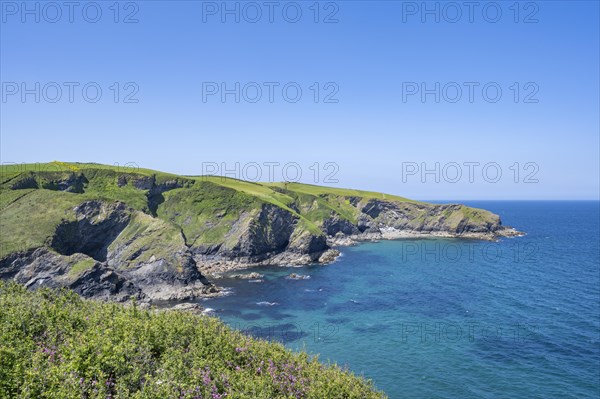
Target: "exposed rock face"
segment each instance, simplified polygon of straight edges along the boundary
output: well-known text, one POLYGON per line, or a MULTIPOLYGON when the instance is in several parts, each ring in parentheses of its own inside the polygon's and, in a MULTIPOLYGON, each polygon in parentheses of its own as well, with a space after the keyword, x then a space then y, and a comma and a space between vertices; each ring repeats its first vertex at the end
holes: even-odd
POLYGON ((386 200, 384 195, 353 190, 321 191, 305 187, 272 186, 236 181, 222 184, 218 181, 207 182, 189 177, 119 172, 109 169, 90 168, 82 172, 71 165, 66 171, 16 173, 1 182, 0 224, 12 227, 28 222, 29 231, 35 231, 42 221, 46 230, 36 243, 22 248, 18 240, 7 240, 17 251, 3 255, 0 261, 0 278, 12 278, 28 286, 68 287, 87 297, 124 300, 134 297, 141 301, 185 299, 203 295, 214 295, 219 291, 206 277, 258 265, 298 265, 333 262, 340 253, 334 246, 349 245, 363 240, 434 236, 471 238, 489 240, 520 233, 502 225, 499 217, 487 211, 455 204, 437 205, 411 201, 396 197, 386 200), (32 210, 43 217, 28 219, 32 210))
POLYGON ((108 247, 128 224, 130 219, 130 212, 124 204, 119 202, 109 204, 99 201, 87 201, 75 208, 76 220, 63 222, 58 226, 50 244, 51 248, 64 255, 71 255, 77 253, 83 253, 98 261, 102 262, 107 260, 108 247))
POLYGON ((250 223, 249 227, 241 236, 237 246, 229 253, 235 256, 246 257, 258 260, 258 259, 265 258, 274 253, 279 252, 286 248, 290 241, 291 236, 294 230, 297 219, 292 213, 276 206, 267 204, 262 206, 259 213, 250 223))
POLYGON ((82 193, 84 185, 87 181, 86 177, 83 174, 69 173, 46 172, 40 174, 28 173, 24 174, 11 183, 10 187, 14 190, 31 188, 35 189, 40 188, 58 191, 63 191, 77 193, 82 193))
MULTIPOLYGON (((459 204, 439 205, 412 202, 400 203, 375 199, 363 200, 353 196, 348 200, 359 212, 355 222, 345 219, 334 212, 322 221, 322 229, 325 234, 313 234, 306 230, 299 233, 293 228, 298 222, 297 217, 285 210, 271 206, 265 206, 258 216, 254 217, 245 233, 241 235, 238 244, 229 250, 221 246, 213 247, 211 251, 198 251, 195 256, 200 269, 209 274, 219 273, 226 270, 235 270, 260 265, 298 265, 312 263, 329 263, 335 260, 339 253, 334 247, 354 244, 360 241, 384 239, 414 238, 431 236, 450 237, 460 237, 487 240, 492 240, 502 236, 510 236, 520 234, 513 229, 502 225, 499 217, 484 210, 474 210, 459 204)), ((241 222, 235 226, 249 225, 241 222)))
POLYGON ((0 278, 12 278, 28 287, 67 287, 86 297, 122 301, 135 298, 141 301, 187 299, 218 291, 199 271, 192 255, 178 231, 171 231, 172 236, 165 240, 153 240, 157 234, 163 234, 170 228, 164 222, 158 221, 158 226, 152 224, 153 218, 134 210, 119 202, 110 203, 96 200, 84 202, 74 209, 75 221, 63 221, 57 227, 48 247, 22 253, 16 253, 0 261, 0 278), (127 236, 128 229, 136 229, 135 235, 127 236))
POLYGON ((330 236, 334 236, 339 233, 346 235, 350 235, 359 234, 361 231, 358 226, 351 223, 350 221, 342 219, 337 215, 333 215, 333 216, 324 220, 323 225, 323 230, 330 236))
POLYGON ((202 314, 204 310, 199 304, 193 303, 180 303, 170 308, 170 310, 186 312, 189 312, 195 314, 202 314))
POLYGON ((520 233, 513 229, 502 225, 499 216, 483 210, 477 210, 457 204, 439 205, 420 203, 401 203, 371 199, 367 201, 356 201, 352 202, 361 212, 352 231, 348 228, 344 230, 328 228, 329 236, 328 241, 330 245, 351 245, 358 241, 384 239, 412 238, 425 236, 458 237, 486 240, 493 240, 499 237, 519 235, 520 233))
POLYGON ((29 189, 35 189, 39 188, 38 182, 36 180, 33 174, 29 174, 27 175, 22 177, 11 183, 10 187, 12 190, 29 189))
POLYGON ((87 181, 86 177, 82 174, 71 173, 66 176, 54 176, 50 175, 52 179, 42 184, 42 188, 53 190, 70 192, 77 193, 82 193, 84 185, 87 181))
POLYGON ((299 218, 288 210, 269 204, 265 204, 255 213, 243 213, 227 235, 228 238, 235 237, 234 244, 230 246, 222 245, 209 247, 203 246, 191 247, 195 254, 195 258, 201 270, 210 274, 219 273, 225 270, 243 269, 251 266, 264 265, 297 265, 317 262, 324 252, 330 250, 325 234, 312 234, 307 231, 300 231, 298 224, 299 218))
POLYGON ((227 276, 230 278, 253 280, 260 279, 264 277, 265 276, 261 274, 256 272, 252 272, 248 273, 234 274, 227 276))
POLYGON ((45 248, 40 248, 27 253, 17 254, 0 261, 0 278, 11 278, 29 288, 45 287, 58 288, 65 287, 71 289, 85 297, 121 301, 133 298, 144 300, 148 299, 146 295, 132 283, 118 273, 113 269, 82 254, 78 254, 71 256, 65 256, 51 251, 45 248), (85 267, 76 267, 85 261, 85 267))
POLYGON ((193 182, 187 179, 181 178, 175 178, 161 182, 157 182, 155 175, 149 176, 142 176, 134 173, 132 174, 121 174, 117 176, 117 187, 123 187, 129 184, 139 190, 147 191, 146 195, 148 200, 148 208, 153 215, 156 215, 158 206, 164 202, 164 198, 163 193, 179 188, 190 186, 193 182))

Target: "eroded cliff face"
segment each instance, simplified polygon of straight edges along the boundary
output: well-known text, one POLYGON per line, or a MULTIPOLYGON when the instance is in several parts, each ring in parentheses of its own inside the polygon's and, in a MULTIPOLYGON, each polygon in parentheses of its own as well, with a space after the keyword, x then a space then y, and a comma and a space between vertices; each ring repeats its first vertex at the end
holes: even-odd
POLYGON ((87 201, 74 208, 75 220, 62 222, 58 225, 50 243, 50 247, 59 253, 67 256, 78 253, 84 254, 100 262, 106 261, 108 256, 108 247, 128 224, 132 214, 123 203, 107 203, 100 201, 87 201))
POLYGON ((10 278, 31 289, 42 287, 59 288, 68 288, 87 298, 103 299, 117 301, 126 301, 133 298, 144 301, 149 299, 133 282, 129 281, 122 275, 106 265, 94 260, 83 254, 74 254, 70 256, 61 255, 47 248, 39 248, 32 251, 23 253, 17 253, 3 259, 0 263, 0 278, 6 279, 10 278))
POLYGON ((127 300, 133 297, 143 301, 181 299, 214 294, 219 290, 208 279, 224 271, 260 265, 295 265, 332 262, 339 253, 334 247, 365 240, 428 236, 432 235, 490 240, 519 233, 502 225, 499 217, 487 211, 458 205, 437 205, 404 200, 398 197, 387 199, 381 194, 352 195, 343 190, 328 192, 326 187, 315 193, 315 186, 279 187, 236 181, 205 180, 191 177, 117 172, 113 170, 91 168, 76 171, 16 173, 3 179, 0 185, 0 223, 5 231, 12 229, 19 233, 2 237, 3 251, 0 260, 0 278, 12 278, 30 287, 46 286, 70 288, 87 297, 127 300))
POLYGON ((299 216, 287 210, 271 204, 263 204, 260 208, 251 212, 243 212, 233 224, 231 229, 225 236, 223 242, 218 245, 209 247, 192 245, 191 248, 200 269, 209 274, 261 265, 298 265, 318 262, 327 251, 337 254, 327 243, 326 235, 320 232, 312 233, 303 227, 299 216))
POLYGON ((94 200, 84 202, 73 209, 74 219, 62 221, 48 241, 47 246, 28 251, 13 254, 0 260, 0 278, 12 278, 30 288, 46 286, 55 288, 67 287, 86 297, 122 301, 134 298, 142 301, 159 300, 186 299, 218 291, 200 272, 189 249, 185 244, 179 230, 160 220, 130 208, 120 202, 109 202, 94 200))
POLYGON ((336 214, 325 220, 324 225, 329 236, 348 236, 360 240, 361 236, 366 239, 373 237, 388 238, 393 238, 394 233, 399 237, 410 235, 436 234, 442 236, 472 238, 487 240, 492 240, 498 237, 515 235, 519 233, 512 228, 503 226, 498 215, 484 210, 471 208, 458 204, 439 205, 420 203, 403 203, 391 202, 374 199, 353 201, 360 213, 355 224, 340 220, 336 214))
POLYGON ((372 199, 350 198, 348 201, 356 212, 355 220, 349 220, 333 209, 318 223, 319 231, 315 233, 300 226, 301 218, 286 210, 270 205, 263 206, 260 211, 242 214, 234 224, 225 241, 230 243, 209 247, 191 247, 199 266, 204 273, 210 275, 224 271, 240 269, 260 265, 299 265, 313 263, 328 263, 334 260, 340 252, 334 247, 354 244, 361 241, 387 239, 415 238, 432 236, 465 238, 484 240, 494 240, 500 237, 518 235, 516 230, 502 225, 499 217, 487 211, 470 208, 458 204, 440 205, 417 203, 401 203, 372 199), (231 237, 236 238, 231 245, 231 237))

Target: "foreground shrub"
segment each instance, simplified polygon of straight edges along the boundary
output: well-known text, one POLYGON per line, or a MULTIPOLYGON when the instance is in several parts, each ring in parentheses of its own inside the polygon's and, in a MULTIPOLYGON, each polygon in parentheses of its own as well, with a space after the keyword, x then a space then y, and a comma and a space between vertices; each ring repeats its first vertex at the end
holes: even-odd
POLYGON ((16 284, 0 282, 0 398, 54 398, 93 399, 142 398, 211 399, 238 398, 243 399, 290 398, 307 399, 346 398, 367 399, 385 397, 375 391, 369 382, 335 366, 325 366, 305 353, 293 353, 279 344, 253 339, 230 329, 215 318, 174 311, 141 310, 137 307, 83 300, 72 292, 42 289, 32 292, 16 284))

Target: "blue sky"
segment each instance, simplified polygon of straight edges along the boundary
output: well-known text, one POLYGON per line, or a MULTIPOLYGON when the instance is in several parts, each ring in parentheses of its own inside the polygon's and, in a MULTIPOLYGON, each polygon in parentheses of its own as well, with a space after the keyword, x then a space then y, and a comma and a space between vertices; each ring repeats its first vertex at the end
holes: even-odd
POLYGON ((232 170, 237 177, 254 179, 258 165, 265 181, 272 161, 273 180, 296 179, 296 170, 303 171, 299 181, 388 192, 418 199, 599 199, 599 2, 548 1, 540 2, 478 2, 472 13, 460 2, 423 2, 361 1, 315 2, 273 2, 273 23, 264 2, 227 2, 228 9, 239 8, 239 15, 223 13, 223 2, 181 1, 119 2, 119 14, 115 15, 114 1, 78 2, 69 21, 69 9, 61 5, 60 16, 47 3, 27 2, 28 14, 20 2, 2 2, 1 43, 1 162, 90 161, 113 164, 133 163, 150 168, 185 174, 200 174, 215 165, 232 170), (221 85, 233 90, 239 82, 239 103, 231 93, 221 100, 221 85), (103 91, 97 102, 92 102, 96 86, 103 91), (297 87, 303 91, 297 102, 293 102, 297 87), (73 102, 69 101, 68 84, 73 88, 73 102), (123 101, 136 90, 133 103, 123 101), (272 103, 269 98, 269 87, 274 87, 272 103), (217 88, 219 92, 211 96, 207 90, 217 88), (62 89, 57 101, 56 85, 62 89), (421 98, 423 88, 431 93, 421 98), (22 97, 22 88, 31 92, 22 97))

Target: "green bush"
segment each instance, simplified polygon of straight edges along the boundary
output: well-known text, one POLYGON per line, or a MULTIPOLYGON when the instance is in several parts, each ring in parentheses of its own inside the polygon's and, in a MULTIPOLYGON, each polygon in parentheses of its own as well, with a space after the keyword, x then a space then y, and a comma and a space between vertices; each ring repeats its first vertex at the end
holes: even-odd
POLYGON ((305 353, 293 353, 279 344, 254 339, 230 329, 217 319, 178 311, 141 310, 135 304, 128 306, 84 300, 72 292, 43 289, 32 292, 16 284, 0 281, 0 398, 74 398, 113 398, 208 398, 212 399, 227 398, 253 399, 272 398, 355 398, 359 399, 384 398, 383 394, 374 391, 371 383, 333 365, 325 366, 305 353))

